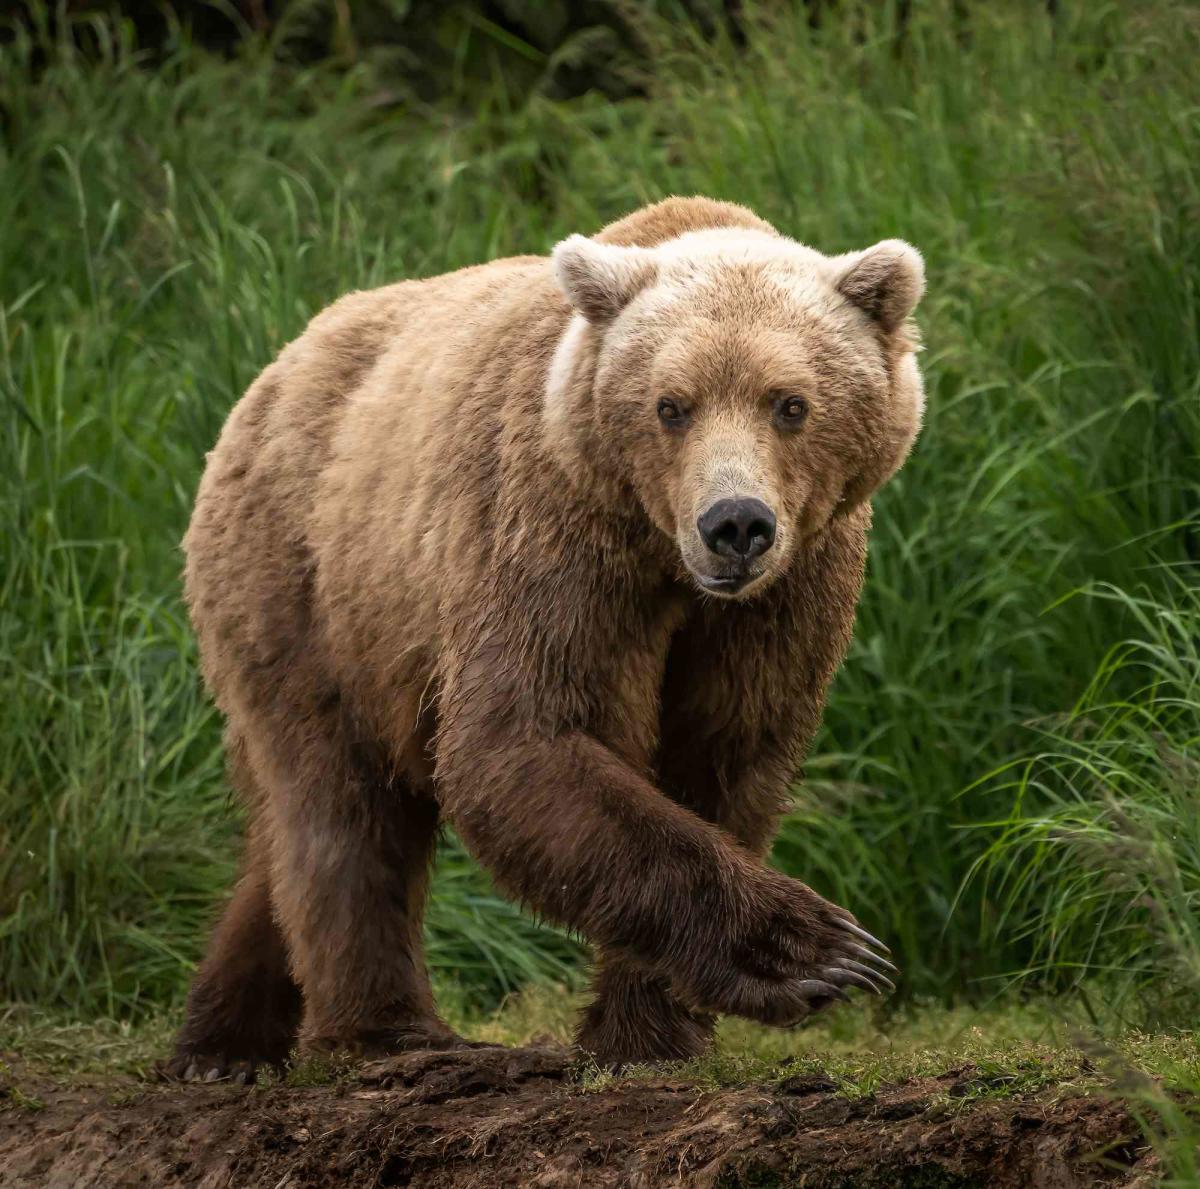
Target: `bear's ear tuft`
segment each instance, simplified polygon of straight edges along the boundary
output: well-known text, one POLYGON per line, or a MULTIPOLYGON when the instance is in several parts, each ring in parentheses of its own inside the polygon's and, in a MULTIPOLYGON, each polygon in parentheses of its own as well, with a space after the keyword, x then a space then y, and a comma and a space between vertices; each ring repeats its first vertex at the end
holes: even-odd
POLYGON ((555 275, 559 285, 574 308, 590 322, 602 322, 612 319, 643 289, 656 278, 658 267, 653 252, 645 249, 602 244, 581 235, 572 235, 558 244, 552 254, 555 275))
POLYGON ((923 294, 925 286, 924 264, 920 252, 904 241, 892 239, 882 241, 865 250, 833 258, 837 272, 834 283, 836 290, 878 322, 884 331, 890 333, 898 329, 912 312, 923 294))

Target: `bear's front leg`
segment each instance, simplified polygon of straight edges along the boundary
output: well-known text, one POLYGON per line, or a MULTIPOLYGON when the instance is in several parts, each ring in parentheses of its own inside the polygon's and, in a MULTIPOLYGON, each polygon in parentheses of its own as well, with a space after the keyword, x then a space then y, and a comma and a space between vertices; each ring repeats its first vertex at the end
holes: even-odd
POLYGON ((600 952, 591 984, 592 998, 581 1014, 575 1037, 576 1047, 603 1068, 616 1071, 628 1066, 680 1061, 700 1056, 710 1044, 717 1017, 714 1013, 690 1009, 680 1002, 667 979, 617 952, 600 952))
MULTIPOLYGON (((602 1066, 611 1068, 685 1060, 701 1055, 711 1043, 717 1015, 692 1010, 677 998, 667 980, 618 953, 599 954, 589 1002, 581 1017, 575 1038, 576 1046, 602 1066)), ((724 830, 736 842, 758 857, 764 857, 774 833, 782 800, 782 787, 772 768, 748 772, 728 783, 723 782, 722 754, 737 749, 736 729, 723 736, 691 737, 687 749, 668 748, 660 758, 660 778, 666 795, 724 830)))
MULTIPOLYGON (((607 1068, 683 1060, 702 1055, 711 1041, 716 1015, 692 1010, 678 999, 667 980, 619 953, 600 954, 589 1003, 582 1016, 575 1038, 577 1046, 607 1068)), ((673 748, 663 753, 660 774, 666 794, 721 828, 755 857, 765 857, 785 803, 791 765, 785 758, 760 750, 761 761, 727 780, 725 759, 735 754, 750 754, 735 729, 722 736, 709 736, 707 745, 692 738, 686 747, 673 748)), ((895 968, 883 958, 872 964, 848 959, 826 977, 841 988, 856 986, 878 995, 895 988, 883 970, 895 968)))
POLYGON ((443 807, 465 842, 506 891, 547 918, 577 930, 597 944, 629 958, 668 982, 675 997, 693 1013, 725 1012, 786 1026, 843 996, 840 985, 856 963, 878 963, 880 944, 859 928, 851 916, 804 885, 766 868, 722 831, 667 798, 596 738, 575 729, 554 734, 535 718, 522 717, 520 701, 506 698, 494 649, 483 649, 442 687, 437 777, 443 807))
MULTIPOLYGON (((865 534, 862 518, 837 521, 801 551, 792 570, 762 597, 745 604, 700 607, 673 636, 661 688, 657 778, 665 795, 717 826, 758 859, 765 857, 790 801, 789 789, 820 724, 827 688, 849 641, 865 554, 865 534)), ((712 1029, 676 999, 661 979, 614 954, 601 960, 594 999, 585 1012, 577 1037, 580 1047, 609 1064, 668 1060, 701 1052, 712 1029)), ((876 962, 848 960, 833 980, 882 993, 893 986, 876 962)))
MULTIPOLYGON (((758 859, 766 856, 783 806, 792 765, 781 759, 764 739, 748 737, 747 724, 736 720, 715 731, 707 720, 703 708, 679 696, 665 708, 659 759, 659 778, 665 794, 723 831, 758 859), (759 761, 747 767, 740 757, 757 754, 759 761)), ((694 1012, 677 999, 667 981, 617 953, 600 955, 590 1001, 582 1016, 575 1038, 578 1047, 606 1067, 690 1059, 703 1053, 711 1041, 716 1015, 694 1012)))

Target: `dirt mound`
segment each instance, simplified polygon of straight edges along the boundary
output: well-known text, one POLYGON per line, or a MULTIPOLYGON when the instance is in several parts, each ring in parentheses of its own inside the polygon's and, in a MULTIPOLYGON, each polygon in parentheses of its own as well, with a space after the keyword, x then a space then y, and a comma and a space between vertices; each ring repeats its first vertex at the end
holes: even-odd
POLYGON ((0 1185, 91 1186, 384 1186, 714 1186, 897 1187, 944 1189, 957 1186, 1066 1187, 1150 1183, 1154 1169, 1135 1122, 1120 1103, 1095 1097, 986 1097, 989 1087, 972 1066, 880 1089, 869 1097, 845 1098, 826 1080, 808 1075, 777 1084, 708 1091, 669 1077, 583 1088, 565 1050, 554 1047, 409 1054, 365 1067, 339 1084, 310 1087, 240 1088, 225 1084, 54 1088, 21 1082, 20 1105, 0 1112, 0 1185))

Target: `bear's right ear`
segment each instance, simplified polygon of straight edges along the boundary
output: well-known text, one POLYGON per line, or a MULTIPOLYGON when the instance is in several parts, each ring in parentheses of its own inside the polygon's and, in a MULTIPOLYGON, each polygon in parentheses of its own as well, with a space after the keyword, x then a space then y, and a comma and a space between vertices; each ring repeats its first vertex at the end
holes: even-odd
POLYGON ((573 307, 591 323, 612 320, 643 289, 657 277, 658 267, 653 252, 646 249, 603 244, 576 233, 561 242, 553 250, 552 259, 557 282, 573 307))
POLYGON ((861 309, 889 333, 896 331, 911 314, 924 292, 925 284, 924 261, 916 248, 903 241, 893 239, 882 241, 865 250, 833 258, 833 264, 837 272, 835 286, 838 292, 861 309))

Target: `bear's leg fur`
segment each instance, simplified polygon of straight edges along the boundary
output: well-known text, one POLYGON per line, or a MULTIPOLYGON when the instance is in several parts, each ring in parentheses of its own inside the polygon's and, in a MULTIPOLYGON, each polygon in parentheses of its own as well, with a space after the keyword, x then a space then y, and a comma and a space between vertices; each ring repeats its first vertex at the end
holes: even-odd
MULTIPOLYGON (((621 956, 601 951, 591 989, 593 998, 583 1012, 575 1036, 576 1045, 603 1066, 617 1068, 632 1064, 643 1064, 690 1059, 703 1053, 711 1042, 717 1016, 695 1011, 679 1002, 664 979, 621 956)), ((747 813, 747 804, 731 804, 730 799, 715 799, 706 804, 691 803, 688 808, 732 833, 734 839, 759 856, 767 850, 774 825, 773 799, 763 804, 762 814, 747 813)))
POLYGON ((290 951, 293 974, 303 991, 304 1011, 300 1034, 301 1050, 321 1052, 345 1050, 369 1057, 407 1049, 455 1047, 465 1043, 437 1017, 423 955, 422 920, 438 828, 438 807, 427 791, 393 772, 357 740, 356 733, 336 706, 313 705, 299 732, 259 730, 254 735, 255 746, 270 753, 255 755, 257 772, 264 774, 273 841, 273 902, 290 951))
MULTIPOLYGON (((592 983, 592 999, 583 1012, 575 1036, 576 1045, 603 1066, 616 1069, 622 1066, 691 1059, 703 1053, 710 1046, 717 1016, 693 1010, 679 1002, 664 979, 621 956, 601 951, 592 983)), ((671 790, 698 815, 729 831, 738 842, 757 855, 765 853, 774 830, 778 799, 753 788, 737 788, 733 796, 688 797, 678 785, 671 790)))
POLYGON ((583 1012, 575 1037, 577 1046, 604 1067, 616 1070, 629 1065, 684 1060, 700 1055, 709 1046, 716 1016, 691 1010, 677 1001, 664 978, 642 969, 621 956, 601 952, 592 984, 592 999, 583 1012))
POLYGON ((182 1079, 211 1081, 223 1076, 248 1082, 259 1065, 285 1062, 300 1020, 300 991, 288 969, 288 953, 271 908, 268 868, 260 846, 249 843, 245 872, 209 941, 209 948, 187 998, 187 1018, 167 1067, 168 1074, 182 1079))
MULTIPOLYGON (((703 819, 720 827, 745 850, 760 859, 766 856, 788 800, 787 792, 797 760, 820 719, 821 701, 795 694, 782 699, 779 714, 760 721, 748 712, 756 687, 785 688, 788 675, 806 673, 820 663, 831 670, 836 658, 813 658, 810 640, 828 639, 829 633, 772 632, 793 641, 794 654, 764 658, 752 640, 724 637, 742 627, 732 615, 693 624, 676 636, 666 672, 658 765, 662 791, 703 819), (759 657, 755 666, 730 665, 714 686, 711 676, 715 657, 759 657)), ((716 1015, 696 1013, 677 1000, 664 980, 621 956, 600 953, 592 1000, 581 1017, 575 1043, 602 1065, 612 1066, 686 1059, 699 1055, 710 1045, 716 1015)))
POLYGON ((169 1076, 189 1080, 230 1076, 247 1082, 260 1064, 283 1064, 295 1039, 301 1012, 301 993, 291 975, 285 942, 275 919, 270 892, 270 857, 266 834, 256 819, 261 810, 262 794, 249 764, 243 739, 231 730, 226 737, 230 780, 251 813, 241 878, 210 938, 205 958, 189 992, 186 1020, 165 1069, 169 1076))
POLYGON ((169 1076, 187 1080, 230 1078, 249 1081, 258 1065, 283 1063, 295 1038, 301 1010, 301 993, 290 974, 286 947, 272 911, 268 859, 261 835, 252 830, 248 839, 243 874, 210 940, 207 953, 189 993, 186 1020, 166 1069, 169 1076))

